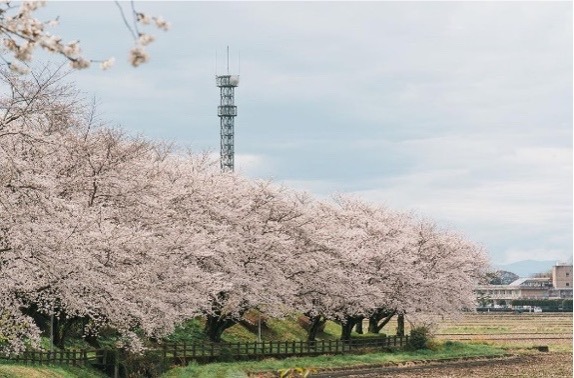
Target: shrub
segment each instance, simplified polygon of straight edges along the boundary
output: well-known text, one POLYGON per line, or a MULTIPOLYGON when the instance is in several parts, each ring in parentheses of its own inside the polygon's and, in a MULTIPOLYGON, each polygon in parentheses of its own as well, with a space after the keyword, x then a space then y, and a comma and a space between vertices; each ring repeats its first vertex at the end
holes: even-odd
POLYGON ((234 357, 233 352, 230 348, 226 346, 222 346, 220 350, 220 353, 217 359, 218 362, 232 362, 234 361, 234 357))
POLYGON ((149 351, 142 354, 126 353, 123 357, 122 363, 125 367, 126 376, 130 378, 133 377, 147 377, 151 378, 160 377, 168 368, 160 352, 149 351))
POLYGON ((437 351, 441 349, 442 347, 442 343, 441 343, 437 340, 433 339, 429 339, 426 344, 426 348, 432 351, 437 351))
POLYGON ((416 327, 411 330, 409 340, 407 346, 407 350, 412 350, 427 349, 429 345, 428 344, 431 339, 431 335, 430 330, 426 327, 416 327))

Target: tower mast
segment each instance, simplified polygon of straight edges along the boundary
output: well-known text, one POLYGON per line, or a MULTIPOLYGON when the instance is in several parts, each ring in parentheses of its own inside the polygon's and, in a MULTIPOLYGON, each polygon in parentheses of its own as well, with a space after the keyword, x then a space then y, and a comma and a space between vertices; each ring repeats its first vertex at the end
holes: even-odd
POLYGON ((227 75, 216 75, 216 84, 220 89, 220 104, 218 107, 218 115, 220 119, 220 166, 222 172, 234 172, 234 119, 237 115, 237 108, 234 103, 234 89, 239 85, 239 75, 231 75, 229 72, 229 46, 227 46, 227 75))

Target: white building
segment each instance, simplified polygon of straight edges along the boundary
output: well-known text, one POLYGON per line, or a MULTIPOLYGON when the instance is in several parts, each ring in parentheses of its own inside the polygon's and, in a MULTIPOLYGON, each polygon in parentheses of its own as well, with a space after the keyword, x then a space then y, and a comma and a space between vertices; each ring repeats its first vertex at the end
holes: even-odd
POLYGON ((538 278, 521 278, 507 285, 480 285, 475 290, 478 299, 491 301, 495 305, 509 305, 511 300, 522 299, 573 299, 573 290, 572 285, 573 281, 572 272, 573 268, 572 264, 557 263, 552 269, 552 277, 538 278))

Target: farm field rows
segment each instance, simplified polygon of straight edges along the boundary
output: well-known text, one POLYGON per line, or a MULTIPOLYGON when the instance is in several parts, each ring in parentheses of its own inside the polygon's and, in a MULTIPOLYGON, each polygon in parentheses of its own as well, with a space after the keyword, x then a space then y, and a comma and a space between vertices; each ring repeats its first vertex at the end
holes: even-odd
POLYGON ((338 377, 355 378, 376 378, 383 377, 406 378, 432 378, 445 377, 454 378, 463 377, 482 378, 503 377, 558 378, 571 377, 573 372, 572 367, 572 353, 539 353, 537 354, 521 355, 508 358, 498 359, 466 360, 449 363, 443 363, 435 364, 431 363, 419 366, 415 365, 400 367, 349 370, 337 372, 323 373, 314 376, 318 378, 334 378, 338 377))
POLYGON ((458 321, 443 321, 439 326, 436 337, 442 340, 487 341, 508 343, 509 342, 519 343, 523 346, 528 344, 537 345, 543 344, 568 346, 572 344, 572 338, 573 326, 571 313, 547 313, 511 314, 488 314, 481 313, 466 315, 458 321))

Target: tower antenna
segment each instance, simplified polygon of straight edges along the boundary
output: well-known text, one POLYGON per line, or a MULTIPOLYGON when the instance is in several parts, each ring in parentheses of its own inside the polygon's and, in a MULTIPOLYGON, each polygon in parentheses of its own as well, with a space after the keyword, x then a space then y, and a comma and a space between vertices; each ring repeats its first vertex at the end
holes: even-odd
POLYGON ((227 72, 228 76, 230 71, 229 70, 229 46, 227 46, 227 72))

